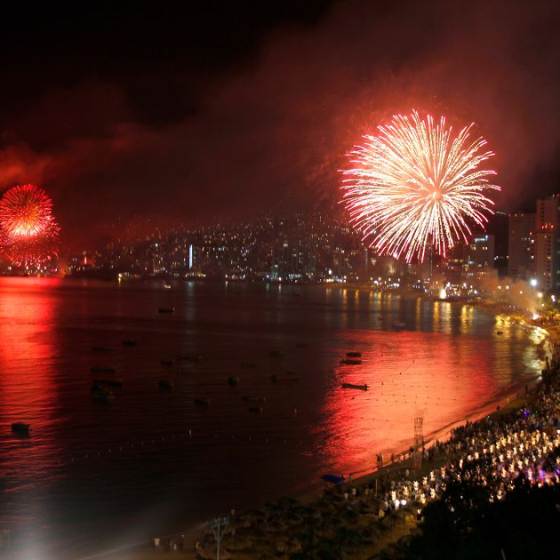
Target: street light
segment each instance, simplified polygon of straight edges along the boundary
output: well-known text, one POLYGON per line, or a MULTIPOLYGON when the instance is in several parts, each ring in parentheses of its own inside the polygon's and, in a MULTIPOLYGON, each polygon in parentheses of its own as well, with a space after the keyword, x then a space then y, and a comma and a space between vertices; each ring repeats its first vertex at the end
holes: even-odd
POLYGON ((220 560, 220 551, 221 543, 224 533, 226 527, 229 523, 228 517, 219 517, 209 522, 209 526, 212 531, 216 541, 217 550, 216 551, 216 556, 217 560, 220 560))
POLYGON ((531 287, 537 287, 538 283, 538 282, 537 278, 531 278, 529 282, 531 287))

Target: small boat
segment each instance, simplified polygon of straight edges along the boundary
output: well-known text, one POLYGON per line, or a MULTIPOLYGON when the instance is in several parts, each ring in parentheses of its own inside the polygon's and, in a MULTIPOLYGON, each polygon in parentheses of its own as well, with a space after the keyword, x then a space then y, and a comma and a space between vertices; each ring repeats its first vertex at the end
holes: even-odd
POLYGON ((498 330, 496 333, 498 335, 503 335, 503 331, 498 330))
POLYGON ((259 407, 255 406, 253 407, 249 407, 248 411, 257 414, 262 414, 264 410, 263 407, 259 407))
POLYGON ((115 373, 115 368, 108 366, 94 366, 90 368, 91 373, 115 373))
POLYGON ((30 424, 28 424, 21 422, 16 422, 11 424, 11 430, 15 435, 22 436, 29 436, 30 432, 30 424))
POLYGON ((406 328, 406 323, 402 322, 394 322, 392 326, 393 326, 393 329, 398 331, 403 330, 406 328))
POLYGON ((101 386, 116 388, 122 388, 123 386, 123 381, 119 379, 95 379, 93 382, 92 387, 97 386, 101 386))
POLYGON ((114 399, 114 393, 106 387, 98 386, 94 386, 92 389, 92 399, 102 402, 107 402, 114 399))
POLYGON ((184 355, 179 355, 178 358, 179 360, 197 363, 201 361, 203 355, 199 354, 182 354, 184 355))
POLYGON ((362 353, 357 351, 350 351, 346 353, 346 357, 349 358, 360 358, 362 357, 362 353))
POLYGON ((336 485, 339 484, 343 483, 345 481, 345 477, 343 475, 335 474, 327 473, 329 474, 322 475, 321 478, 323 481, 331 483, 336 485))
POLYGON ((203 407, 208 407, 209 405, 209 400, 205 398, 195 398, 194 400, 194 404, 203 407))
POLYGON ((362 362, 362 360, 357 358, 344 358, 346 359, 342 359, 340 362, 341 365, 360 365, 362 362))
POLYGON ((160 364, 165 367, 171 367, 173 365, 173 361, 171 360, 165 360, 165 359, 160 361, 160 364))
POLYGON ((174 313, 175 309, 174 307, 160 307, 157 311, 161 314, 169 314, 174 313))
POLYGON ((228 384, 233 387, 238 385, 239 381, 240 380, 238 376, 230 376, 228 379, 228 384))
POLYGON ((276 374, 272 374, 274 375, 271 375, 271 381, 274 383, 291 383, 298 382, 300 377, 292 375, 284 376, 280 376, 276 374))
POLYGON ((266 397, 262 396, 248 396, 246 395, 242 397, 242 401, 243 400, 250 403, 262 403, 266 402, 266 397))
POLYGON ((92 349, 93 352, 110 352, 111 350, 111 348, 100 346, 93 346, 92 349))
POLYGON ((342 383, 342 388, 354 389, 366 391, 368 390, 368 385, 366 384, 358 384, 346 383, 342 383))
POLYGON ((124 347, 125 346, 128 347, 133 347, 137 344, 135 340, 131 339, 124 339, 122 343, 124 347))
POLYGON ((160 391, 172 391, 174 387, 174 385, 172 381, 164 379, 160 379, 158 383, 158 388, 159 386, 160 391))
POLYGON ((165 282, 163 285, 163 288, 166 289, 171 289, 172 287, 170 283, 165 282))

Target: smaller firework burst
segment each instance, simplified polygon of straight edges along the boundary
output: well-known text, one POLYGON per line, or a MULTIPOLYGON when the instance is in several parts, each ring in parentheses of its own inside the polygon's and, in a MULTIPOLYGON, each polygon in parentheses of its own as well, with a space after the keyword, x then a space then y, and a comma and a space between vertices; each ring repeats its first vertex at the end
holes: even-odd
POLYGON ((59 226, 52 212, 53 207, 51 199, 43 189, 35 185, 27 184, 13 187, 7 190, 0 200, 0 241, 3 252, 14 266, 33 265, 50 260, 56 252, 56 243, 60 230, 59 226))

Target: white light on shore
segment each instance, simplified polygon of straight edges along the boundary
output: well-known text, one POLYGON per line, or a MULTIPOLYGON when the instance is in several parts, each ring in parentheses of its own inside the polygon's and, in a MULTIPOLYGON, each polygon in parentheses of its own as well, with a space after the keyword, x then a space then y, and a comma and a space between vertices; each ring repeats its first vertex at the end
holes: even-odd
POLYGON ((531 278, 529 282, 531 287, 537 287, 538 284, 538 280, 535 278, 531 278))
POLYGON ((447 297, 447 292, 445 288, 441 288, 439 291, 439 299, 445 300, 447 297))

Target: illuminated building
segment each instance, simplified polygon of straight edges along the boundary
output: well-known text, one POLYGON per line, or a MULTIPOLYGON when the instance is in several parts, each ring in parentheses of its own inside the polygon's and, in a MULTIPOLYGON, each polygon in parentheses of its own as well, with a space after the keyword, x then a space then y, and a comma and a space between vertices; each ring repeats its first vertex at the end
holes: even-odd
POLYGON ((494 235, 488 234, 483 234, 474 236, 469 246, 469 264, 479 267, 492 267, 495 254, 495 242, 494 235))
POLYGON ((462 270, 460 277, 460 281, 468 281, 476 284, 480 281, 496 275, 497 271, 494 266, 495 248, 495 240, 494 235, 486 234, 479 234, 472 237, 468 245, 464 246, 463 250, 458 252, 459 257, 457 261, 454 265, 456 269, 460 266, 462 270))
POLYGON ((513 213, 509 214, 508 235, 508 275, 513 278, 520 279, 526 279, 534 273, 535 247, 535 213, 513 213))
POLYGON ((535 273, 541 287, 545 290, 557 290, 560 286, 560 255, 557 254, 560 249, 560 245, 558 242, 558 228, 560 219, 559 209, 560 199, 560 195, 554 195, 544 199, 537 199, 536 216, 535 251, 535 273))
POLYGON ((446 264, 445 276, 450 281, 454 283, 461 283, 466 275, 468 268, 469 247, 464 244, 457 244, 450 252, 446 264))

